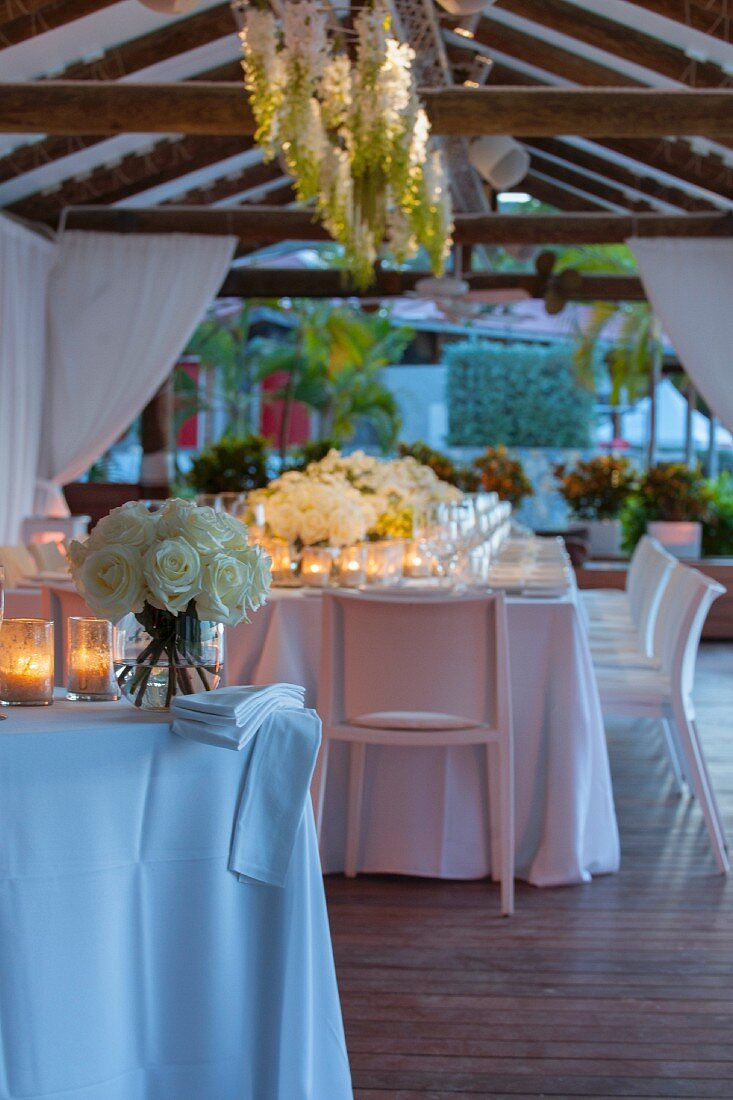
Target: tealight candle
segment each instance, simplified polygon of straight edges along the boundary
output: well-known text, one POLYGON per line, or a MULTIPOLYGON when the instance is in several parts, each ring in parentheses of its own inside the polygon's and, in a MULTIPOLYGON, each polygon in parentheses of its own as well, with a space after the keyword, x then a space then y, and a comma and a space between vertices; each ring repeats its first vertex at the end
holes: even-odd
POLYGON ((404 557, 404 571, 407 576, 415 578, 430 577, 432 570, 432 559, 425 542, 416 540, 406 545, 404 557))
POLYGON ((271 568, 272 584, 278 586, 292 585, 294 581, 293 572, 293 560, 290 545, 286 540, 273 539, 263 541, 262 546, 269 555, 272 562, 271 568))
POLYGON ((345 587, 358 587, 366 582, 366 560, 367 556, 366 547, 359 543, 349 547, 344 547, 341 551, 337 560, 337 579, 340 586, 345 587))
POLYGON ((404 555, 403 544, 401 540, 370 542, 367 547, 367 554, 366 571, 368 583, 383 586, 397 585, 403 576, 403 559, 404 555))
POLYGON ((18 618, 14 619, 5 619, 0 630, 0 704, 7 706, 44 706, 52 704, 54 680, 54 647, 53 622, 39 619, 18 618))
POLYGON ((119 698, 112 662, 112 625, 109 621, 84 617, 70 617, 67 621, 67 639, 68 671, 67 698, 76 701, 96 701, 113 700, 119 698))
POLYGON ((324 587, 329 586, 332 563, 332 556, 330 550, 324 547, 306 547, 302 552, 300 570, 302 582, 307 586, 324 587))

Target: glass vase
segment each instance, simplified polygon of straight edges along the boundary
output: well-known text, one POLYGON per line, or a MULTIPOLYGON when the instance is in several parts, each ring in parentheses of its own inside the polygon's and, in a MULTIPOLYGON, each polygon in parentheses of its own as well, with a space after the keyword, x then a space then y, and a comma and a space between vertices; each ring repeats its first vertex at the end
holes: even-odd
POLYGON ((223 626, 219 623, 198 620, 195 616, 148 610, 142 623, 133 613, 126 616, 116 625, 114 672, 122 694, 137 707, 148 710, 168 710, 174 697, 218 688, 223 672, 223 626))

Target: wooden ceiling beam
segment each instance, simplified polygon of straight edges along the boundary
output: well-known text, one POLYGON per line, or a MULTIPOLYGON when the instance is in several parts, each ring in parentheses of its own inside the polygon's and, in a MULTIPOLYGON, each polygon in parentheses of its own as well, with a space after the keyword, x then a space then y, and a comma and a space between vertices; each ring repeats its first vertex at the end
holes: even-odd
MULTIPOLYGON (((436 134, 464 136, 511 133, 517 136, 571 134, 592 137, 636 137, 691 134, 710 137, 733 136, 733 89, 688 91, 647 89, 537 87, 504 87, 478 88, 455 87, 422 89, 420 93, 436 134)), ((43 81, 0 85, 0 133, 117 134, 135 132, 176 132, 226 135, 251 135, 255 125, 241 85, 207 82, 166 84, 78 81, 43 81)))
MULTIPOLYGON (((326 298, 343 297, 400 297, 414 290, 418 281, 426 276, 426 272, 401 272, 378 269, 374 284, 365 291, 358 292, 346 281, 342 272, 335 270, 277 269, 252 266, 232 268, 219 291, 219 297, 265 298, 296 297, 326 298)), ((594 275, 582 276, 577 291, 573 293, 572 300, 583 301, 610 300, 643 300, 645 296, 640 279, 633 276, 594 275)), ((543 298, 548 288, 547 278, 531 273, 506 273, 472 274, 464 277, 473 291, 521 290, 530 297, 543 298)))
MULTIPOLYGON (((624 215, 605 213, 546 215, 460 214, 455 217, 455 239, 457 243, 495 245, 522 244, 544 245, 557 244, 619 243, 634 235, 645 236, 733 237, 733 215, 711 214, 665 215, 660 214, 624 215)), ((330 239, 322 225, 314 220, 310 211, 296 208, 280 208, 267 205, 209 208, 177 206, 127 209, 96 206, 70 208, 66 213, 66 228, 113 232, 182 232, 237 236, 241 241, 259 246, 288 241, 321 241, 330 239)))
POLYGON ((530 170, 521 183, 521 189, 527 192, 534 198, 563 212, 595 213, 606 211, 607 207, 587 194, 579 194, 569 189, 558 177, 552 178, 547 176, 542 172, 530 170))
MULTIPOLYGON (((287 187, 291 201, 295 201, 290 181, 283 176, 282 168, 276 163, 260 163, 234 175, 212 181, 211 183, 182 193, 167 201, 164 205, 208 206, 225 200, 251 189, 280 180, 283 188, 287 187)), ((268 192, 267 205, 272 205, 272 192, 268 192)))
POLYGON ((622 189, 590 177, 580 168, 565 160, 561 163, 551 154, 530 143, 525 143, 531 155, 532 169, 555 180, 561 185, 583 191, 593 199, 601 200, 600 207, 605 203, 610 203, 624 210, 640 213, 652 213, 656 211, 655 207, 644 199, 629 197, 622 189))
POLYGON ((662 183, 646 171, 640 162, 638 172, 614 161, 560 139, 548 138, 528 138, 525 143, 531 151, 536 151, 554 156, 582 171, 592 172, 604 178, 649 197, 690 212, 710 211, 717 208, 708 200, 699 198, 681 189, 662 183))
POLYGON ((673 20, 702 33, 717 37, 729 42, 733 34, 733 13, 726 6, 726 0, 703 0, 699 3, 694 0, 630 0, 637 6, 653 13, 673 20))
MULTIPOLYGON (((496 8, 510 12, 588 45, 676 81, 695 87, 715 88, 726 85, 729 81, 722 69, 712 62, 694 62, 680 49, 629 26, 563 0, 496 0, 496 8)), ((538 61, 543 64, 541 56, 538 61)))
POLYGON ((16 45, 34 36, 57 28, 98 11, 113 4, 117 0, 56 0, 50 3, 35 4, 31 3, 30 10, 0 26, 0 49, 16 45))
POLYGON ((29 220, 46 220, 66 207, 91 202, 112 204, 122 202, 142 192, 174 180, 181 176, 245 152, 254 145, 253 140, 234 137, 209 137, 186 136, 176 141, 160 141, 146 151, 127 155, 118 164, 101 166, 84 178, 67 180, 54 191, 33 194, 7 206, 8 211, 29 220))

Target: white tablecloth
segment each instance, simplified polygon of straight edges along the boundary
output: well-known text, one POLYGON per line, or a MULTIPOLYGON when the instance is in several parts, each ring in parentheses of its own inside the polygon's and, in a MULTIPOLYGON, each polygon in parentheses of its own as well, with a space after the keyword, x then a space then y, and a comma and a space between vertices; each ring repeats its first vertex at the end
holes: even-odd
POLYGON ((0 1100, 286 1100, 348 1100, 352 1097, 312 813, 303 814, 284 888, 241 882, 228 868, 233 823, 247 778, 253 741, 239 753, 177 738, 160 716, 137 712, 128 704, 57 704, 45 710, 16 709, 0 730, 0 1100))
POLYGON ((18 588, 5 590, 5 617, 10 618, 39 618, 43 616, 42 601, 42 592, 40 588, 18 588))
MULTIPOLYGON (((619 842, 602 717, 585 629, 573 598, 550 600, 510 599, 508 609, 515 743, 517 875, 538 886, 587 882, 593 874, 613 872, 619 867, 619 842)), ((484 759, 479 748, 425 749, 368 747, 367 754, 363 842, 359 866, 362 872, 400 873, 451 878, 480 878, 490 873, 489 827, 484 759)), ((312 590, 274 590, 269 603, 254 616, 251 624, 227 630, 225 659, 228 683, 296 682, 306 686, 308 706, 316 703, 322 597, 312 590)), ((321 851, 325 871, 343 870, 348 746, 334 743, 330 754, 321 851)))

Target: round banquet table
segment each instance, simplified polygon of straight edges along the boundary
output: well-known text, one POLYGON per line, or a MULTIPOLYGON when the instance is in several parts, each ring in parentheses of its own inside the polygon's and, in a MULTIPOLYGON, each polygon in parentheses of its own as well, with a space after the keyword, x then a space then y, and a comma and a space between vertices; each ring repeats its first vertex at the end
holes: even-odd
MULTIPOLYGON (((243 881, 232 871, 233 825, 253 771, 253 739, 239 753, 176 737, 160 715, 137 712, 128 703, 72 704, 58 700, 50 709, 14 709, 0 732, 0 1100, 304 1100, 351 1100, 352 1093, 310 800, 300 820, 283 887, 243 881)), ((265 812, 260 826, 249 816, 250 836, 273 826, 265 812)))
MULTIPOLYGON (((592 875, 613 872, 619 868, 619 840, 602 716, 585 626, 574 595, 557 599, 509 598, 507 602, 515 752, 516 875, 539 887, 590 881, 592 875)), ((484 762, 479 747, 441 749, 368 746, 359 871, 462 879, 480 878, 490 874, 488 803, 484 762)), ((251 623, 227 630, 225 658, 227 682, 261 684, 284 681, 305 685, 308 706, 316 706, 321 626, 321 596, 317 589, 274 589, 267 605, 254 615, 251 623)), ((322 864, 325 872, 343 871, 348 778, 348 744, 331 744, 321 843, 322 864)))

